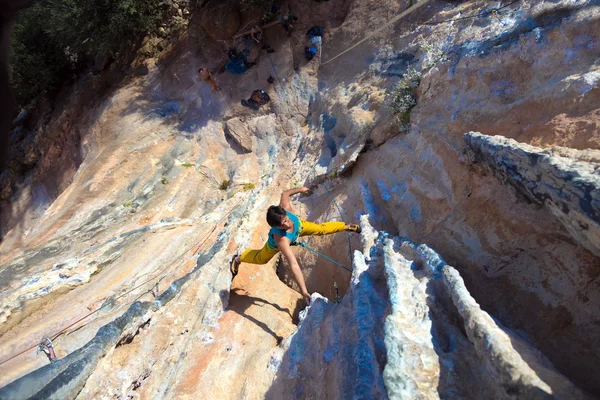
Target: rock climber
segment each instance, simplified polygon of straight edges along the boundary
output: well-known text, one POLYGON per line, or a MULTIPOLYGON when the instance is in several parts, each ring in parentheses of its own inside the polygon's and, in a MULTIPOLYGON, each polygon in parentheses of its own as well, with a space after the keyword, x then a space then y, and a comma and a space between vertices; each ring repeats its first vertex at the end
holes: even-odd
POLYGON ((278 206, 270 206, 266 215, 267 222, 271 227, 268 235, 268 239, 264 246, 259 250, 247 249, 241 255, 235 254, 230 263, 231 272, 234 278, 239 271, 240 263, 265 264, 274 257, 280 251, 288 261, 295 279, 306 302, 310 305, 310 294, 307 289, 306 284, 298 263, 290 247, 296 244, 298 237, 318 235, 319 236, 345 231, 360 233, 362 228, 357 224, 348 225, 343 222, 326 222, 318 224, 299 219, 293 212, 290 196, 299 193, 307 193, 310 189, 306 187, 300 187, 287 190, 283 192, 278 206))
POLYGON ((257 43, 260 43, 262 39, 263 35, 263 30, 258 25, 254 25, 251 29, 250 34, 251 38, 257 43))
POLYGON ((281 19, 281 23, 287 34, 289 37, 291 34, 291 30, 293 27, 293 22, 298 20, 298 18, 289 12, 288 14, 282 16, 281 19))
POLYGON ((217 83, 216 83, 212 77, 211 71, 205 68, 201 68, 197 70, 202 80, 209 83, 213 86, 214 89, 219 91, 221 90, 217 83))
POLYGON ((251 28, 249 36, 245 36, 246 38, 250 38, 256 42, 257 44, 261 44, 262 42, 262 49, 267 51, 265 52, 270 53, 274 53, 275 51, 270 45, 263 42, 263 30, 259 25, 255 25, 251 28))

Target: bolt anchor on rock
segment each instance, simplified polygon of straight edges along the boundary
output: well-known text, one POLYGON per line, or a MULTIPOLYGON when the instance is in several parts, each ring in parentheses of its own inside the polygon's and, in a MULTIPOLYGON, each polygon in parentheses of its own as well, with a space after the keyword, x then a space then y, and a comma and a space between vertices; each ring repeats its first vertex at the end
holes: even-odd
POLYGON ((57 359, 55 353, 52 341, 48 338, 43 338, 41 342, 38 346, 37 349, 36 354, 39 354, 41 352, 45 353, 51 363, 52 363, 57 359))

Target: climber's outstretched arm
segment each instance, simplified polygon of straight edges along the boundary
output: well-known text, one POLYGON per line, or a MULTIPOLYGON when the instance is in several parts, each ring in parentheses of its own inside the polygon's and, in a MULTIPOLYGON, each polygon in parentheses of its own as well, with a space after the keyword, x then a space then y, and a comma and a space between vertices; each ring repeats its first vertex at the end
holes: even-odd
POLYGON ((307 303, 310 304, 310 295, 306 287, 305 281, 298 263, 291 249, 289 239, 285 237, 280 237, 276 242, 279 249, 284 256, 287 260, 290 266, 295 279, 298 284, 301 293, 307 303))
POLYGON ((284 191, 281 195, 280 203, 279 205, 288 211, 292 212, 292 209, 290 197, 291 196, 298 193, 305 193, 309 191, 310 189, 306 187, 298 187, 300 188, 295 188, 284 191))

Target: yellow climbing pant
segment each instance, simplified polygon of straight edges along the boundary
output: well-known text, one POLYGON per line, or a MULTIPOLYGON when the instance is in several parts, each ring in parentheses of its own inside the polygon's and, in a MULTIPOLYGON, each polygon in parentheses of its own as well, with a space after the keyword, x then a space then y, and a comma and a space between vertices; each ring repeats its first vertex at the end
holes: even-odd
MULTIPOLYGON (((300 220, 301 227, 299 236, 301 237, 314 235, 318 236, 336 233, 345 230, 346 224, 343 222, 326 222, 318 224, 306 221, 300 220)), ((240 257, 241 262, 256 264, 265 264, 275 256, 280 250, 276 248, 272 248, 266 243, 260 250, 247 250, 242 253, 240 257)))

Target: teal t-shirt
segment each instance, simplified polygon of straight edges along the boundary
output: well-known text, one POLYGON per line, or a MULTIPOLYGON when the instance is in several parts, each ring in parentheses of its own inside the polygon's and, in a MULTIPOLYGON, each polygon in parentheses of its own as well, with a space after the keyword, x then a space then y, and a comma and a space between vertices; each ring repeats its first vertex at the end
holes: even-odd
POLYGON ((294 227, 294 232, 288 232, 285 230, 278 228, 272 227, 269 232, 268 237, 268 243, 267 241, 268 246, 274 249, 278 248, 273 235, 277 234, 281 236, 286 237, 290 240, 290 244, 297 240, 300 232, 300 221, 298 217, 286 210, 287 215, 293 223, 294 227))

